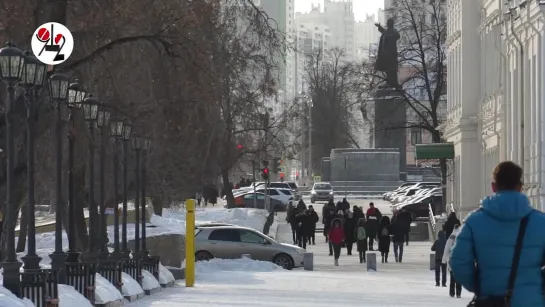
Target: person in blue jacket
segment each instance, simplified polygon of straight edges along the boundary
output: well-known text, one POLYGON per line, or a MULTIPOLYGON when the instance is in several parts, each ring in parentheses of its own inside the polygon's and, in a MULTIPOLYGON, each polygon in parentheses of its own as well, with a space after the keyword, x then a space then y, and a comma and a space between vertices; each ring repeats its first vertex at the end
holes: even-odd
POLYGON ((545 214, 532 208, 527 197, 521 192, 523 170, 513 162, 508 161, 499 163, 494 169, 492 187, 493 195, 482 200, 480 209, 469 215, 456 239, 450 258, 450 267, 456 281, 469 291, 474 292, 476 283, 479 283, 480 297, 504 297, 506 293, 520 222, 523 217, 530 216, 524 238, 510 306, 514 307, 545 306, 541 269, 545 253, 545 214), (479 280, 476 280, 476 263, 479 269, 479 280))

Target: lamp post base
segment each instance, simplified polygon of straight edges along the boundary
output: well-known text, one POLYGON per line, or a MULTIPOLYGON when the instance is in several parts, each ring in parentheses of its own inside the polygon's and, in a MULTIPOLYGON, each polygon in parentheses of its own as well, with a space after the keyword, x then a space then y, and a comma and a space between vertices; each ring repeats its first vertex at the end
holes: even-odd
POLYGON ((20 289, 21 287, 20 269, 23 263, 16 261, 7 261, 1 263, 3 270, 3 286, 12 292, 16 297, 21 297, 20 289))
POLYGON ((107 261, 110 255, 110 254, 107 249, 103 249, 98 252, 98 259, 100 262, 104 262, 107 261))
POLYGON ((83 263, 97 263, 98 259, 98 255, 96 252, 86 251, 80 255, 79 261, 83 263))
POLYGON ((109 259, 110 261, 114 261, 118 262, 124 259, 123 254, 119 251, 114 251, 109 255, 109 259))
POLYGON ((139 259, 137 260, 145 259, 147 257, 147 253, 143 251, 133 251, 132 253, 133 259, 139 259))
POLYGON ((23 267, 25 271, 30 270, 37 270, 41 268, 40 265, 42 258, 36 255, 29 255, 27 254, 21 258, 23 262, 23 267))
POLYGON ((81 253, 77 251, 73 250, 69 250, 67 253, 66 263, 76 263, 80 260, 79 259, 81 253))
POLYGON ((49 256, 51 260, 51 268, 52 270, 56 270, 58 273, 58 283, 62 284, 66 284, 66 261, 67 255, 64 251, 60 251, 58 252, 54 252, 51 254, 49 256))
POLYGON ((130 259, 131 251, 129 250, 125 251, 121 251, 122 259, 126 260, 130 259))

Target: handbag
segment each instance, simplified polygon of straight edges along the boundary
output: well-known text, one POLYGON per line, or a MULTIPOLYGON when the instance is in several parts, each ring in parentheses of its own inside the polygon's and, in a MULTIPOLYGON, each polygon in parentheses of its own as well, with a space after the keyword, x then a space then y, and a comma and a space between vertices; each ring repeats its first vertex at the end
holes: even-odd
MULTIPOLYGON (((510 307, 511 299, 513 293, 514 285, 518 268, 523 241, 529 218, 529 214, 521 220, 515 246, 513 258, 506 292, 504 296, 496 296, 480 297, 480 288, 479 269, 477 264, 475 272, 475 294, 472 300, 467 306, 470 307, 510 307)), ((476 257, 477 255, 475 248, 475 242, 473 242, 473 251, 476 257)))

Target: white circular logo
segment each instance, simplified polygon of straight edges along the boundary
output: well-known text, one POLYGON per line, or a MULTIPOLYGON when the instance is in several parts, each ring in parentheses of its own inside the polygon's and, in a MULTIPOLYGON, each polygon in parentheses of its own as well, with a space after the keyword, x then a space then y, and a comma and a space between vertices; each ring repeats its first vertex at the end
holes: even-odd
POLYGON ((31 45, 33 53, 38 60, 47 65, 57 65, 62 63, 68 59, 73 51, 74 45, 73 37, 70 31, 62 24, 54 22, 48 22, 38 27, 35 31, 31 40, 31 45))

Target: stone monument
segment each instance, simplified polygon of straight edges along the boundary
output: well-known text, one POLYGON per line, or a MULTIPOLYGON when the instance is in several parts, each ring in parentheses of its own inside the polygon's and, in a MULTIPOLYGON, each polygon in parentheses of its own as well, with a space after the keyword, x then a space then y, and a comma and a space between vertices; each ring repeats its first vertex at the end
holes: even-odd
POLYGON ((374 66, 376 71, 384 72, 385 76, 386 84, 380 87, 387 88, 399 88, 399 83, 397 74, 398 70, 398 60, 397 41, 400 37, 399 32, 394 27, 394 20, 391 18, 387 20, 387 28, 382 27, 379 23, 375 24, 382 35, 379 42, 378 51, 376 61, 374 66))

